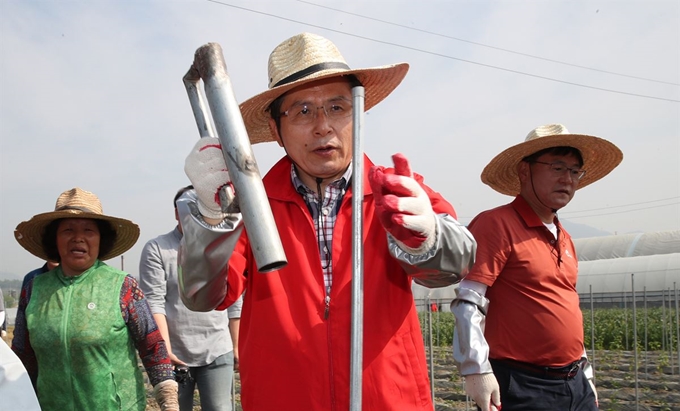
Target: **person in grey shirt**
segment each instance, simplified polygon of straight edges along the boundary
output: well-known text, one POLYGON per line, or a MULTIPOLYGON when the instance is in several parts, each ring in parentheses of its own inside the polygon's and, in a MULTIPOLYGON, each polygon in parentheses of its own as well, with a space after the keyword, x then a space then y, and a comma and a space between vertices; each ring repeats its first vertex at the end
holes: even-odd
POLYGON ((177 258, 182 232, 177 213, 176 201, 185 192, 194 189, 190 185, 179 190, 174 199, 175 214, 178 224, 172 231, 148 241, 143 248, 139 266, 140 286, 145 294, 174 364, 180 367, 185 366, 189 368, 189 375, 179 384, 179 402, 181 411, 192 411, 194 390, 198 388, 202 411, 232 411, 231 396, 233 380, 234 365, 238 358, 237 344, 242 298, 224 311, 196 312, 189 310, 181 301, 178 284, 177 258))

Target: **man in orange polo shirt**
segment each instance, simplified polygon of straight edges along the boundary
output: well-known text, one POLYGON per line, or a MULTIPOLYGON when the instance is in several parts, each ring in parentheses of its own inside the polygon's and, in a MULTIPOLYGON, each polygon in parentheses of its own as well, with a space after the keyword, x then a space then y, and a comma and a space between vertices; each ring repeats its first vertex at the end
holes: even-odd
POLYGON ((585 358, 582 317, 576 287, 578 263, 573 242, 558 220, 557 211, 568 204, 576 191, 596 181, 611 172, 622 160, 622 153, 613 143, 597 137, 569 133, 563 125, 552 124, 539 127, 529 133, 524 142, 507 149, 495 157, 485 168, 481 176, 483 182, 502 194, 517 196, 511 203, 480 213, 468 226, 478 243, 475 265, 456 291, 457 295, 450 306, 456 318, 453 349, 455 362, 465 379, 466 392, 482 411, 504 410, 597 410, 597 397, 592 378, 592 369, 585 358))

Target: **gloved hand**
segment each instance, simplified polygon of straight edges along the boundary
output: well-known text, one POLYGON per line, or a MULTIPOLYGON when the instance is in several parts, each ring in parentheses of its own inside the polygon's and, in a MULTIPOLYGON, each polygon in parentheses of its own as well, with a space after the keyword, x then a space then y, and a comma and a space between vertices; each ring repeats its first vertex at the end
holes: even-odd
POLYGON ((199 139, 186 159, 184 169, 195 189, 198 200, 198 209, 203 216, 212 219, 223 220, 227 216, 223 213, 219 194, 222 187, 227 186, 230 198, 234 199, 234 193, 227 167, 223 155, 221 145, 218 139, 213 137, 204 137, 199 139))
POLYGON ((481 411, 493 411, 501 409, 501 404, 499 386, 497 381, 493 373, 486 373, 484 374, 471 374, 465 376, 465 391, 468 396, 473 399, 481 411))
POLYGON ((160 407, 161 411, 179 411, 178 394, 178 385, 176 381, 169 379, 161 382, 154 386, 153 393, 155 399, 160 407))
POLYGON ((434 245, 435 239, 436 218, 428 196, 421 186, 414 178, 408 161, 404 155, 396 154, 392 156, 395 166, 395 174, 386 173, 383 166, 373 166, 369 172, 369 182, 372 188, 376 205, 376 212, 382 225, 394 238, 400 247, 411 254, 416 255, 422 254, 429 250, 434 245))

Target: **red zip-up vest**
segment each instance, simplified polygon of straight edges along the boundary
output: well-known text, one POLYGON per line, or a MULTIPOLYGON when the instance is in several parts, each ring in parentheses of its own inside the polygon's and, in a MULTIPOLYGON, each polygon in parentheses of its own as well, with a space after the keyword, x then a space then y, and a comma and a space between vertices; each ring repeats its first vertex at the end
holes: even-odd
MULTIPOLYGON (((352 251, 352 193, 350 188, 342 200, 334 229, 332 245, 333 277, 328 318, 325 318, 325 294, 323 276, 314 224, 303 198, 295 191, 290 178, 291 161, 286 157, 277 163, 263 180, 289 264, 282 269, 264 274, 257 272, 256 264, 245 234, 230 259, 228 281, 231 291, 220 308, 228 307, 230 298, 245 288, 239 343, 242 387, 241 398, 244 410, 253 411, 288 410, 303 411, 344 411, 349 409, 352 251)), ((362 409, 380 411, 433 411, 423 340, 411 290, 411 278, 388 252, 386 232, 374 214, 375 206, 367 176, 372 163, 365 157, 364 167, 363 232, 364 256, 364 311, 362 409)), ((455 215, 452 207, 440 195, 425 187, 435 211, 455 215)))

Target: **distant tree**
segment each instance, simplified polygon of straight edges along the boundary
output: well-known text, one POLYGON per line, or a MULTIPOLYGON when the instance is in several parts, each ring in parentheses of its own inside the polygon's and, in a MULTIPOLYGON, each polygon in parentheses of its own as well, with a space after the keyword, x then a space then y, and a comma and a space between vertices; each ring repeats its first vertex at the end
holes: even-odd
POLYGON ((18 303, 18 299, 12 295, 15 293, 5 292, 3 291, 4 302, 5 308, 12 308, 17 307, 18 303))
POLYGON ((4 299, 4 303, 6 308, 15 308, 18 304, 18 299, 20 292, 22 280, 0 280, 0 288, 2 291, 4 299))

